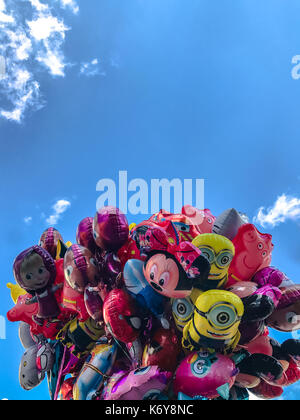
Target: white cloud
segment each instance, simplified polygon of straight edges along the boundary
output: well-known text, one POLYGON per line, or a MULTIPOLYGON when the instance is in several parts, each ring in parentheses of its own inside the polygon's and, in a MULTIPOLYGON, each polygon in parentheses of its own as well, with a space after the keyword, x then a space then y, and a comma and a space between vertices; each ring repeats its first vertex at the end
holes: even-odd
POLYGON ((71 203, 69 201, 65 200, 61 199, 63 200, 59 200, 52 206, 53 212, 46 220, 46 223, 50 225, 56 225, 64 212, 71 206, 71 203))
POLYGON ((296 197, 288 196, 284 194, 279 196, 273 206, 268 208, 265 211, 265 207, 261 207, 258 211, 257 215, 254 218, 254 222, 258 222, 262 227, 269 226, 274 227, 281 223, 283 223, 288 220, 292 220, 295 221, 300 219, 300 199, 296 197))
POLYGON ((29 217, 25 217, 24 220, 25 224, 30 224, 32 222, 32 218, 30 215, 29 217))
POLYGON ((85 62, 81 63, 80 72, 80 74, 89 77, 91 77, 99 75, 104 76, 106 75, 104 71, 102 70, 100 70, 100 64, 98 59, 96 58, 89 62, 85 62))
POLYGON ((65 8, 67 7, 70 8, 73 13, 76 14, 79 12, 79 6, 78 6, 76 1, 74 0, 60 0, 62 7, 65 8))
POLYGON ((40 88, 39 77, 43 69, 50 75, 54 77, 64 77, 66 68, 69 64, 64 54, 63 47, 66 38, 66 34, 70 29, 65 23, 63 15, 63 9, 68 7, 73 13, 78 13, 79 9, 76 0, 58 0, 54 2, 50 0, 18 0, 0 0, 0 54, 2 66, 5 70, 5 74, 0 76, 0 117, 15 122, 22 122, 25 112, 42 108, 45 104, 40 88), (28 3, 31 7, 25 7, 28 3), (5 66, 2 65, 5 59, 5 66))

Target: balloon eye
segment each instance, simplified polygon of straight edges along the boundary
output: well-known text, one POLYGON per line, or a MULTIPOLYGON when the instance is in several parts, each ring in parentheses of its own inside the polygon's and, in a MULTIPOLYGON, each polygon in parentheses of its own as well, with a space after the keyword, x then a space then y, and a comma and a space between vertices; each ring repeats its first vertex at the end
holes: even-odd
POLYGON ((71 277, 69 276, 71 275, 73 271, 73 267, 72 266, 68 266, 65 271, 67 277, 71 277))
POLYGON ((229 327, 235 323, 237 319, 236 314, 232 308, 225 306, 219 306, 212 310, 210 314, 209 313, 209 317, 211 321, 216 327, 225 328, 229 327))
POLYGON ((27 280, 31 280, 32 279, 32 275, 28 274, 26 274, 26 278, 27 280))
POLYGON ((212 223, 212 219, 211 218, 207 218, 207 222, 211 224, 212 223))
POLYGON ((267 253, 265 250, 262 254, 263 258, 264 257, 268 254, 267 253))
POLYGON ((153 272, 151 272, 150 275, 150 279, 153 280, 154 280, 154 276, 155 277, 153 272))
POLYGON ((38 271, 39 275, 40 274, 44 273, 45 269, 44 271, 44 267, 40 267, 38 271))
POLYGON ((187 309, 184 304, 180 303, 182 304, 178 304, 177 308, 177 312, 182 316, 186 314, 187 310, 187 309))
POLYGON ((286 314, 286 319, 288 323, 295 324, 297 323, 297 314, 293 312, 290 312, 286 314))
POLYGON ((146 366, 148 367, 137 369, 134 373, 134 375, 142 375, 148 372, 151 368, 151 366, 146 366))
POLYGON ((258 244, 258 249, 263 249, 263 244, 261 243, 258 244))
POLYGON ((159 285, 162 286, 164 285, 165 280, 164 279, 160 279, 159 281, 159 285))
POLYGON ((193 368, 194 373, 200 375, 202 375, 204 372, 205 361, 203 360, 198 360, 198 361, 194 363, 193 368))
POLYGON ((211 249, 203 247, 204 248, 200 248, 202 255, 207 259, 210 264, 212 264, 214 262, 215 256, 214 252, 211 249))

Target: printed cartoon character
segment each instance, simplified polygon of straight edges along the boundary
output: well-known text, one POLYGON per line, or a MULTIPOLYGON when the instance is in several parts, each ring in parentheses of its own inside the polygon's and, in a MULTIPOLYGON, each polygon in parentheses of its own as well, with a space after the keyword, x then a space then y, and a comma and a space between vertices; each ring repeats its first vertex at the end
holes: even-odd
POLYGON ((230 240, 223 236, 217 234, 209 233, 197 236, 192 242, 192 244, 199 248, 202 254, 208 261, 210 265, 210 272, 208 276, 207 281, 202 284, 200 288, 203 290, 207 290, 220 288, 224 286, 228 279, 228 270, 235 253, 234 245, 230 240))
POLYGON ((86 287, 89 286, 96 287, 100 280, 100 274, 98 265, 96 260, 91 252, 86 248, 77 244, 73 244, 68 250, 65 255, 64 260, 64 267, 65 279, 73 289, 81 293, 84 293, 86 287))
POLYGON ((96 250, 96 244, 94 239, 93 230, 93 218, 91 217, 85 217, 79 224, 77 228, 76 235, 76 242, 80 245, 88 249, 94 254, 96 250))
POLYGON ((165 309, 168 299, 164 296, 156 292, 149 284, 144 277, 143 270, 144 263, 142 261, 135 259, 131 259, 126 262, 124 269, 124 280, 126 288, 129 293, 138 303, 146 318, 149 313, 151 313, 159 320, 164 328, 169 328, 169 324, 165 316, 165 309))
POLYGON ((196 300, 194 312, 192 319, 184 326, 182 343, 183 347, 191 351, 203 348, 208 348, 226 352, 232 351, 238 343, 240 338, 240 334, 238 328, 244 312, 244 306, 241 299, 236 295, 230 292, 221 290, 212 290, 202 293, 196 300))
POLYGON ((144 265, 144 275, 149 284, 159 293, 165 296, 173 298, 184 298, 190 294, 192 289, 205 281, 211 268, 206 258, 202 256, 201 251, 189 242, 179 242, 177 236, 168 236, 162 228, 152 227, 146 230, 135 230, 135 239, 143 254, 144 252, 147 256, 144 265))
POLYGON ((177 299, 172 299, 172 314, 177 328, 181 333, 185 326, 192 318, 194 311, 194 306, 197 299, 203 292, 200 289, 194 288, 189 296, 185 298, 177 299))
POLYGON ((126 343, 134 342, 139 336, 142 326, 142 321, 140 317, 136 306, 133 299, 124 289, 114 289, 106 297, 103 304, 103 313, 104 321, 110 333, 114 336, 116 340, 126 343))
POLYGON ((84 364, 84 365, 78 376, 73 389, 73 400, 91 400, 97 396, 97 393, 104 381, 107 380, 111 372, 112 367, 116 359, 117 349, 117 344, 110 345, 106 344, 97 344, 91 352, 90 357, 84 364))
POLYGON ((106 400, 147 400, 156 399, 167 386, 172 376, 172 372, 167 372, 162 370, 156 366, 149 366, 129 371, 131 372, 119 372, 113 375, 109 380, 107 385, 104 389, 101 399, 106 400))
POLYGON ((271 262, 273 246, 272 241, 272 236, 268 234, 263 234, 259 232, 253 224, 245 224, 240 227, 236 236, 233 240, 233 242, 235 249, 235 255, 229 268, 230 282, 243 281, 249 281, 257 271, 269 266, 271 262))
POLYGON ((295 331, 300 329, 300 285, 295 284, 295 285, 285 288, 281 288, 282 295, 276 308, 274 311, 266 321, 268 326, 276 330, 284 332, 288 332, 295 331))
POLYGON ((238 371, 233 360, 226 356, 214 352, 204 351, 190 353, 180 364, 177 370, 173 385, 175 394, 177 394, 181 392, 190 397, 202 396, 203 397, 212 399, 221 396, 226 399, 228 399, 230 394, 230 389, 233 385, 238 371))
POLYGON ((93 233, 95 242, 98 247, 105 251, 117 252, 126 242, 129 236, 129 228, 126 216, 118 208, 111 206, 107 206, 98 210, 94 218, 93 223, 93 233))
POLYGON ((181 213, 189 218, 196 227, 200 234, 209 233, 211 233, 216 218, 212 214, 210 210, 208 209, 200 210, 190 205, 186 205, 182 207, 181 213))
MULTIPOLYGON (((159 210, 161 211, 151 216, 148 222, 152 222, 166 230, 167 233, 171 233, 169 229, 175 228, 179 237, 179 241, 192 241, 194 237, 198 236, 202 232, 198 228, 189 217, 183 214, 174 214, 167 212, 164 210, 159 210)), ((149 225, 150 227, 152 223, 149 225)))
POLYGON ((60 240, 63 244, 63 239, 61 235, 58 230, 52 227, 50 227, 44 231, 41 236, 38 245, 48 251, 54 260, 55 259, 57 254, 57 247, 60 240))
POLYGON ((56 267, 55 262, 49 253, 43 248, 39 246, 34 246, 20 253, 16 258, 13 265, 13 269, 15 280, 20 286, 34 297, 33 300, 28 300, 27 304, 31 303, 36 299, 38 303, 38 313, 33 316, 33 320, 39 325, 43 325, 45 320, 56 322, 57 318, 60 313, 60 309, 54 294, 58 288, 62 287, 64 284, 54 285, 56 277, 56 267))

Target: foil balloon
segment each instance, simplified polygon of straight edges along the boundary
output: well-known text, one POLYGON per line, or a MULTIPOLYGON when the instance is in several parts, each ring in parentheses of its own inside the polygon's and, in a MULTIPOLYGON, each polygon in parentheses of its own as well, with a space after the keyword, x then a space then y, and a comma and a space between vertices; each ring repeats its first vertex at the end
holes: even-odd
POLYGON ((255 273, 264 268, 269 266, 271 262, 273 246, 272 241, 272 236, 268 234, 263 234, 258 231, 254 225, 249 223, 243 225, 239 228, 238 232, 233 241, 235 249, 235 255, 229 269, 229 273, 232 282, 241 281, 247 281, 251 280, 255 273))
POLYGON ((232 208, 225 211, 219 216, 215 219, 213 227, 212 232, 226 237, 232 241, 237 234, 239 229, 242 225, 246 223, 244 219, 238 211, 232 208))
POLYGON ((203 290, 207 290, 220 288, 226 284, 228 279, 228 270, 235 253, 235 249, 232 242, 224 236, 211 233, 209 234, 203 234, 196 237, 191 243, 200 249, 201 253, 208 261, 210 265, 210 271, 207 280, 202 283, 199 287, 203 290))
POLYGON ((100 273, 98 265, 96 260, 91 252, 86 248, 77 244, 73 244, 67 251, 64 258, 64 268, 65 278, 71 288, 79 292, 80 293, 84 293, 84 291, 87 286, 96 287, 100 281, 100 273))
POLYGON ((290 281, 285 274, 276 268, 274 267, 265 267, 257 272, 253 277, 251 281, 255 283, 260 287, 264 286, 269 285, 276 287, 282 287, 288 283, 290 283, 290 281))
POLYGON ((276 308, 274 311, 266 321, 267 325, 279 331, 286 332, 297 331, 300 327, 300 285, 295 285, 285 288, 281 288, 282 295, 276 308))
POLYGON ((128 373, 122 372, 120 374, 116 374, 116 377, 112 376, 108 384, 102 397, 105 400, 147 400, 154 399, 160 395, 162 391, 166 388, 171 378, 172 373, 163 371, 156 366, 149 366, 134 370, 128 373))
POLYGON ((197 298, 192 319, 184 326, 182 343, 183 347, 191 351, 203 348, 212 349, 225 352, 232 351, 238 343, 240 338, 239 327, 240 322, 244 313, 244 305, 240 298, 234 294, 230 292, 222 290, 211 290, 203 293, 197 298))
POLYGON ((95 398, 104 381, 109 377, 111 370, 116 358, 117 350, 116 344, 111 345, 105 344, 98 344, 93 349, 89 359, 85 363, 75 383, 73 390, 73 400, 91 400, 95 398))
POLYGON ((150 286, 159 293, 165 296, 173 298, 184 298, 190 294, 193 288, 205 281, 209 272, 210 266, 206 258, 202 256, 201 251, 189 242, 178 242, 178 238, 175 233, 174 237, 167 235, 163 229, 157 227, 146 229, 135 230, 135 238, 140 249, 142 248, 147 255, 144 266, 144 275, 150 286))
POLYGON ((228 400, 230 389, 233 385, 238 371, 233 360, 228 357, 221 354, 202 351, 190 353, 180 364, 176 372, 173 386, 175 394, 181 392, 191 397, 200 396, 212 399, 216 398, 220 396, 228 400))
POLYGON ((63 239, 61 235, 58 230, 52 227, 50 227, 44 231, 41 236, 38 245, 48 251, 51 256, 55 259, 57 254, 57 247, 60 240, 63 244, 63 239))
POLYGON ((96 250, 96 246, 93 233, 93 218, 91 217, 85 217, 79 224, 77 228, 76 235, 76 242, 80 245, 88 249, 94 254, 96 250))
POLYGON ((97 246, 103 250, 107 251, 116 252, 125 244, 128 239, 129 235, 129 229, 127 220, 125 215, 118 208, 110 206, 102 208, 98 210, 94 218, 93 223, 93 233, 95 242, 97 246))
POLYGON ((144 264, 141 260, 132 259, 128 260, 124 267, 124 280, 126 288, 130 294, 130 295, 134 297, 137 302, 143 311, 144 308, 145 312, 150 312, 156 316, 167 329, 169 324, 164 315, 166 305, 168 301, 166 297, 156 292, 149 284, 146 280, 143 273, 143 268, 144 264))
POLYGON ((54 293, 59 286, 53 286, 56 279, 56 267, 55 262, 49 253, 43 248, 39 246, 34 246, 27 249, 17 256, 14 262, 13 267, 14 276, 17 283, 30 294, 36 298, 38 305, 38 312, 33 316, 36 323, 42 326, 45 319, 52 320, 57 318, 60 313, 60 310, 54 293))
POLYGON ((118 340, 124 343, 134 342, 140 334, 142 326, 142 322, 133 299, 125 290, 119 289, 114 289, 106 297, 103 304, 103 313, 104 321, 110 333, 118 340))
POLYGON ((188 217, 192 222, 194 226, 196 226, 200 234, 207 233, 211 233, 212 231, 213 225, 216 218, 212 214, 210 210, 208 209, 200 210, 190 205, 185 205, 182 209, 182 214, 188 217))
POLYGON ((189 296, 185 298, 181 299, 172 299, 172 313, 177 329, 182 332, 186 324, 192 319, 194 311, 195 303, 198 297, 203 293, 201 289, 194 288, 189 296))
POLYGON ((156 330, 149 342, 145 347, 142 360, 142 366, 157 366, 163 370, 171 372, 175 371, 178 364, 178 357, 181 351, 181 346, 180 341, 174 331, 161 328, 156 330))

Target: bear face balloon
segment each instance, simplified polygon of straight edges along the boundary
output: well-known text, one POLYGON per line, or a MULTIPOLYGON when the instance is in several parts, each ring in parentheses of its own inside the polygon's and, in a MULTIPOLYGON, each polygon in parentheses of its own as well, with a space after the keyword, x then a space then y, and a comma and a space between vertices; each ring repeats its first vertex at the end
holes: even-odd
POLYGON ((264 268, 269 266, 271 262, 273 246, 272 241, 272 235, 260 233, 253 224, 244 224, 239 228, 238 233, 233 240, 233 242, 235 249, 235 255, 229 268, 229 274, 233 282, 240 281, 250 281, 256 272, 264 268))

